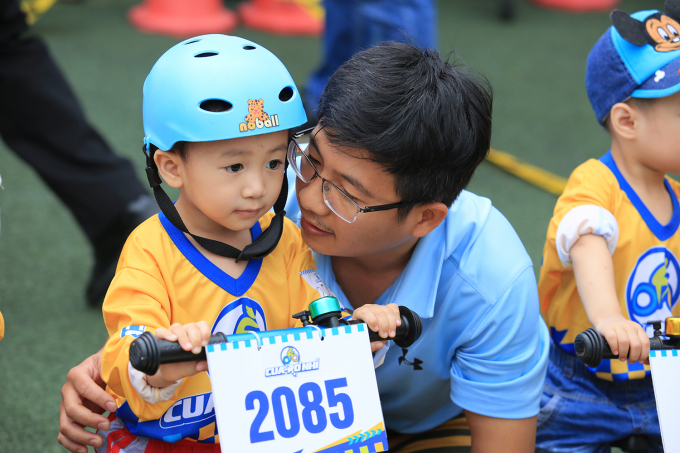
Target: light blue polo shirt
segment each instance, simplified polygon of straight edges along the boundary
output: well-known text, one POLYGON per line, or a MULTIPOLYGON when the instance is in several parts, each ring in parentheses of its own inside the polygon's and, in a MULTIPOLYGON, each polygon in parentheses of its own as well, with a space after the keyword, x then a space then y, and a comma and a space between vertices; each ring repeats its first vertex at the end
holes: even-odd
MULTIPOLYGON (((549 337, 547 328, 540 315, 536 281, 531 261, 514 229, 489 200, 464 191, 453 204, 446 219, 432 232, 419 240, 408 264, 399 277, 375 303, 382 304, 395 303, 413 309, 423 320, 423 333, 407 351, 391 344, 383 364, 375 370, 386 427, 404 433, 417 433, 432 429, 461 413, 463 409, 491 417, 513 419, 537 416, 548 361, 549 337)), ((351 306, 334 276, 329 256, 315 254, 317 272, 344 305, 351 306)), ((299 224, 299 210, 292 187, 286 214, 299 224)))

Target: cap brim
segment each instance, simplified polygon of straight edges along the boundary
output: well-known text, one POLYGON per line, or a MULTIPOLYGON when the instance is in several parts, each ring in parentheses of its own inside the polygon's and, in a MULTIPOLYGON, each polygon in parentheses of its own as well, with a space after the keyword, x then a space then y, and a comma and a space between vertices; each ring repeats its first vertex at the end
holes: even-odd
POLYGON ((630 97, 643 98, 658 98, 668 96, 680 91, 680 58, 677 58, 658 70, 634 91, 630 97))

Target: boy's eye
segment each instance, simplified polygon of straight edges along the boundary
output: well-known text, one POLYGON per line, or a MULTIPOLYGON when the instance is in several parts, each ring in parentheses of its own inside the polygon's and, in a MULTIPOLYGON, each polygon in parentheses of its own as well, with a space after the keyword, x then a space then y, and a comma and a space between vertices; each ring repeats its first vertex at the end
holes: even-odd
POLYGON ((231 173, 236 173, 244 168, 242 164, 235 164, 226 167, 226 170, 231 173))
POLYGON ((283 163, 279 160, 272 160, 267 163, 267 168, 274 170, 279 168, 282 164, 283 163))

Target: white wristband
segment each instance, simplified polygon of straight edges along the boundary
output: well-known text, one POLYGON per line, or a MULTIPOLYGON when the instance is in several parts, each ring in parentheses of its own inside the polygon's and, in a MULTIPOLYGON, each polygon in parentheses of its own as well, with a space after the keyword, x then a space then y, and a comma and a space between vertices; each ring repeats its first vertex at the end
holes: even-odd
POLYGON ((172 398, 176 390, 182 381, 181 379, 166 387, 159 388, 151 386, 147 381, 147 375, 144 373, 133 368, 129 362, 128 367, 128 372, 131 383, 133 387, 139 394, 143 400, 151 404, 156 404, 162 401, 166 401, 172 398))

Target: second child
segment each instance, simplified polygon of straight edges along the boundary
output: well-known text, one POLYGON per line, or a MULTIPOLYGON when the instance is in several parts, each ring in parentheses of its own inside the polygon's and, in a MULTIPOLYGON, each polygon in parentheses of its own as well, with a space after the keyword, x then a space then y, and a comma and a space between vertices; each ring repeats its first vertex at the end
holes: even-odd
POLYGON ((588 57, 586 72, 586 88, 598 121, 611 134, 611 149, 598 160, 591 159, 577 168, 571 175, 564 192, 558 201, 548 231, 539 283, 540 306, 553 339, 538 424, 537 451, 566 452, 609 452, 611 442, 634 433, 648 437, 653 451, 663 451, 648 361, 652 328, 646 323, 680 313, 678 298, 680 237, 677 233, 680 222, 680 184, 664 174, 680 172, 680 0, 667 0, 665 13, 653 10, 630 15, 618 10, 611 14, 613 24, 597 42, 588 57), (604 360, 597 368, 588 368, 574 357, 575 336, 591 326, 603 335, 619 359, 604 360))

